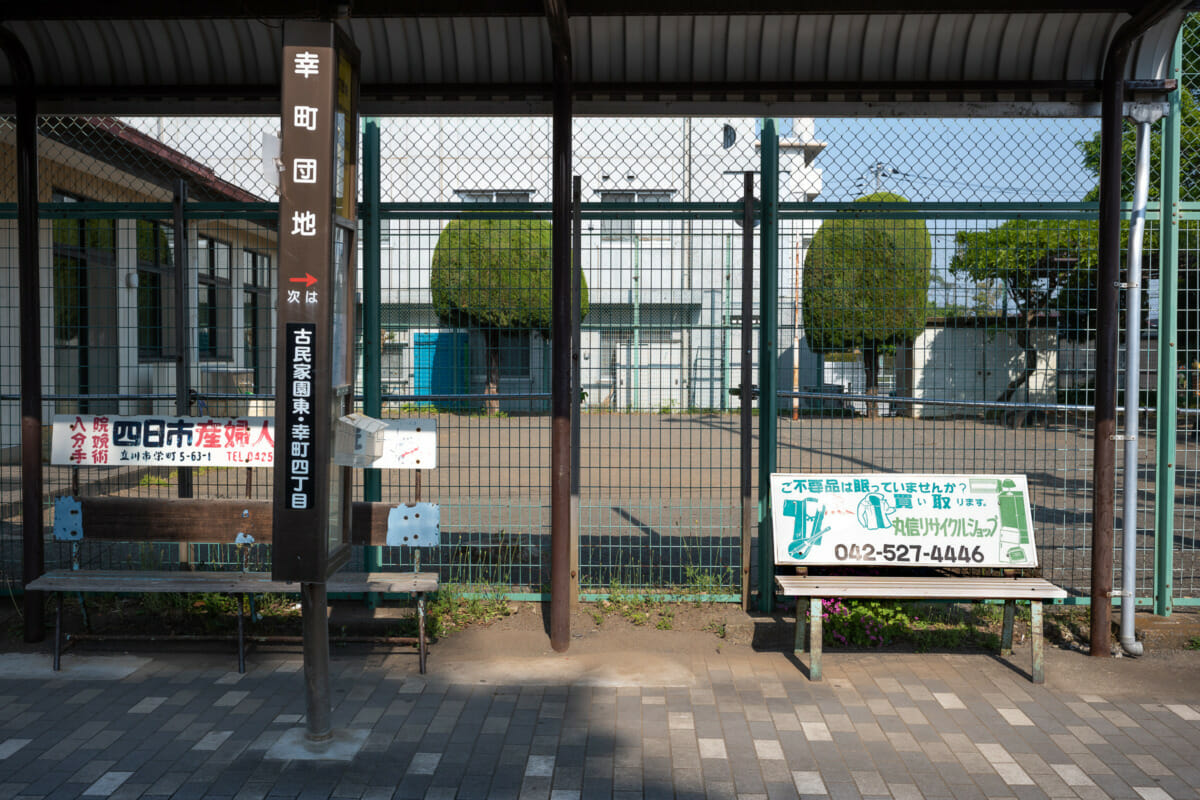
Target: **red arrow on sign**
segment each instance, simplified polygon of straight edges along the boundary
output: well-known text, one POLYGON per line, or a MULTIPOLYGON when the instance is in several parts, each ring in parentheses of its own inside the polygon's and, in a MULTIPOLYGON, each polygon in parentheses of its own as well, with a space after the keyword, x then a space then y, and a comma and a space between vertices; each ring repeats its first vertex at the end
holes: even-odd
POLYGON ((304 277, 295 277, 289 278, 290 282, 304 283, 307 289, 317 282, 317 278, 306 272, 304 277))

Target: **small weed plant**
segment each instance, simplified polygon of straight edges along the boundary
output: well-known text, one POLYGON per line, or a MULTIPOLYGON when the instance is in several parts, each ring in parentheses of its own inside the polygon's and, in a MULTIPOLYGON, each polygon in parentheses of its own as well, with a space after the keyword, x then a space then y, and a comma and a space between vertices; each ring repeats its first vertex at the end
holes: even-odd
POLYGON ((727 568, 724 574, 716 573, 709 569, 689 565, 684 567, 684 585, 682 589, 683 593, 694 598, 693 602, 698 605, 702 602, 702 598, 729 592, 733 572, 732 568, 727 568))
POLYGON ((165 476, 160 474, 148 473, 142 476, 139 480, 139 487, 149 487, 153 486, 162 487, 170 485, 170 479, 176 474, 172 472, 165 476))
POLYGON ((613 610, 634 625, 643 625, 650 621, 652 604, 645 596, 631 592, 619 579, 613 579, 610 585, 609 599, 601 602, 601 607, 606 610, 613 610))
POLYGON ((475 587, 444 584, 428 603, 427 614, 430 636, 439 637, 460 630, 472 624, 488 624, 512 613, 512 608, 502 593, 493 587, 484 587, 482 591, 475 587))

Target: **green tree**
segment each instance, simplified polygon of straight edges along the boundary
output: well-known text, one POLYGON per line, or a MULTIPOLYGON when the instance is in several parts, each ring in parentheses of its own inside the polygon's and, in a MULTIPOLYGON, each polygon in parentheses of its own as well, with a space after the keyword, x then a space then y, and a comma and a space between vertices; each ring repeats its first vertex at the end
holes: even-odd
MULTIPOLYGON (((1183 26, 1183 57, 1180 105, 1181 146, 1179 175, 1180 200, 1184 202, 1200 202, 1200 103, 1195 99, 1200 87, 1200 15, 1189 15, 1183 26)), ((1179 286, 1177 299, 1178 357, 1181 364, 1190 364, 1200 359, 1200 262, 1194 252, 1200 248, 1200 228, 1184 223, 1180 228, 1179 286)), ((1124 201, 1132 200, 1136 133, 1134 125, 1127 121, 1122 139, 1123 162, 1122 193, 1124 201)), ((1161 122, 1153 126, 1150 139, 1151 161, 1149 198, 1152 203, 1160 199, 1162 153, 1161 122)), ((1079 143, 1084 166, 1099 181, 1100 137, 1099 133, 1079 143)), ((1148 267, 1156 272, 1157 227, 1147 226, 1148 267)), ((1098 185, 1086 196, 1088 200, 1098 200, 1098 185)))
POLYGON ((1037 367, 1038 353, 1033 334, 1034 325, 1056 311, 1071 319, 1066 329, 1078 331, 1076 338, 1086 339, 1091 328, 1092 312, 1095 306, 1094 279, 1098 258, 1098 227, 1093 221, 1026 220, 1016 219, 985 231, 960 231, 956 236, 957 249, 950 265, 951 274, 968 277, 979 284, 1000 284, 1016 311, 1017 323, 1015 334, 1018 346, 1024 352, 1024 368, 995 399, 998 403, 1011 401, 1018 389, 1029 381, 1037 367))
MULTIPOLYGON (((1180 199, 1185 202, 1200 201, 1200 107, 1195 99, 1200 86, 1200 15, 1189 15, 1182 28, 1183 45, 1182 83, 1180 87, 1180 118, 1182 150, 1180 162, 1180 199)), ((1126 120, 1122 142, 1122 194, 1125 201, 1131 200, 1134 182, 1136 129, 1134 124, 1126 120)), ((1098 201, 1101 141, 1098 130, 1093 136, 1078 143, 1084 166, 1097 180, 1097 185, 1084 199, 1088 201, 1098 201)), ((1161 174, 1162 153, 1161 122, 1153 126, 1150 140, 1151 160, 1151 179, 1149 183, 1149 199, 1154 202, 1160 198, 1160 184, 1156 177, 1161 174)))
MULTIPOLYGON (((498 394, 501 356, 501 332, 508 330, 532 330, 548 334, 551 326, 551 225, 548 221, 528 218, 490 219, 468 216, 450 222, 441 232, 432 258, 431 290, 434 309, 441 324, 480 329, 487 342, 487 394, 498 394)), ((581 287, 581 312, 586 315, 588 308, 586 280, 581 287)), ((488 411, 495 412, 500 407, 497 401, 488 401, 488 411)))
MULTIPOLYGON (((877 394, 879 357, 900 342, 913 340, 924 328, 927 317, 932 254, 930 237, 923 220, 889 218, 885 212, 858 211, 841 213, 822 224, 813 239, 804 262, 802 319, 810 349, 819 354, 862 350, 867 394, 877 394)), ((883 192, 859 198, 860 203, 899 203, 908 201, 899 195, 883 192)), ((877 412, 872 402, 868 412, 871 417, 877 412)))

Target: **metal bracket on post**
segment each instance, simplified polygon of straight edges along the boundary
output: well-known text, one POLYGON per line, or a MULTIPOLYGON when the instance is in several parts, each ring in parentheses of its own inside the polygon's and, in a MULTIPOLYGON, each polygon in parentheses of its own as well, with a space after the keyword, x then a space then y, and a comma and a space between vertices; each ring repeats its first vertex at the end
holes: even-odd
POLYGON ((1154 124, 1169 114, 1169 105, 1166 101, 1156 102, 1132 102, 1124 104, 1123 112, 1126 119, 1137 124, 1154 124))
POLYGON ((1123 116, 1130 121, 1140 124, 1153 124, 1170 114, 1169 95, 1177 89, 1177 81, 1172 78, 1162 80, 1134 80, 1125 82, 1124 93, 1127 99, 1122 105, 1123 116))

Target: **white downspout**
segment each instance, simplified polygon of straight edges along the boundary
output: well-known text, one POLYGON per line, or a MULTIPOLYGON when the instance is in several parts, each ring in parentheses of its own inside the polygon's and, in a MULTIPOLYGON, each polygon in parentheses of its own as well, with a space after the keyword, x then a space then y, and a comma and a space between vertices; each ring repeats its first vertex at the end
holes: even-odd
POLYGON ((1150 123, 1161 114, 1158 108, 1151 110, 1146 105, 1133 104, 1131 113, 1136 123, 1135 181, 1128 242, 1126 296, 1126 359, 1124 407, 1125 413, 1124 460, 1123 525, 1120 643, 1125 652, 1132 656, 1140 656, 1143 652, 1143 644, 1135 639, 1138 473, 1138 433, 1139 429, 1142 269, 1142 257, 1150 165, 1150 123))

